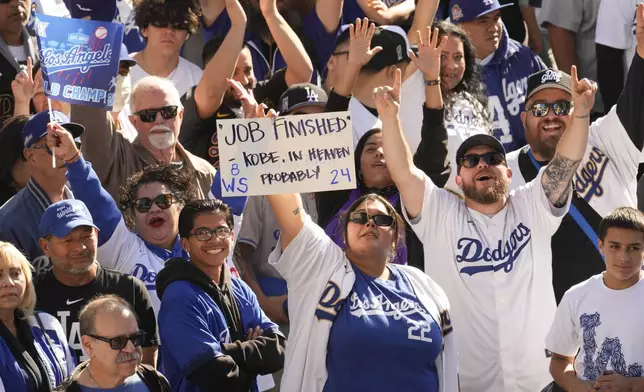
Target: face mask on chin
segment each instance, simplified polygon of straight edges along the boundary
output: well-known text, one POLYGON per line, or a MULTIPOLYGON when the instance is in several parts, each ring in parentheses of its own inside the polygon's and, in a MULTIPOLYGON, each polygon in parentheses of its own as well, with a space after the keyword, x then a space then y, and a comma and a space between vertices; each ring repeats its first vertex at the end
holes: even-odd
POLYGON ((129 102, 129 98, 131 93, 131 80, 130 75, 124 76, 119 74, 117 76, 115 93, 114 94, 114 104, 112 110, 114 112, 120 112, 125 106, 129 102))

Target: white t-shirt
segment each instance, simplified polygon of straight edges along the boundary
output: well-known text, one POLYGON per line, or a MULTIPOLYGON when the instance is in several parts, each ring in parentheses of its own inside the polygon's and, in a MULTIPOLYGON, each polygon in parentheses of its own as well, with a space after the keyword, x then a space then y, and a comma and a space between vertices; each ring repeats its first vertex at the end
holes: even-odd
POLYGON ((452 322, 458 333, 461 391, 466 392, 538 392, 551 381, 548 369, 549 361, 545 353, 545 338, 554 316, 556 306, 552 283, 551 253, 550 248, 551 238, 569 208, 570 198, 564 208, 554 208, 547 198, 541 184, 542 170, 535 180, 510 193, 505 207, 492 217, 467 208, 463 200, 449 191, 438 188, 425 176, 424 199, 421 214, 412 220, 402 211, 425 248, 425 271, 445 290, 452 306, 452 322))
POLYGON ((623 59, 625 74, 627 74, 636 50, 636 45, 635 32, 636 24, 635 11, 640 0, 612 0, 610 1, 602 1, 599 8, 595 36, 595 42, 613 48, 625 50, 625 54, 623 59))
MULTIPOLYGON (((181 57, 179 57, 179 62, 175 70, 171 72, 167 78, 174 84, 178 91, 180 96, 183 96, 189 89, 198 84, 204 71, 196 65, 181 57)), ((130 69, 131 81, 133 88, 138 81, 149 74, 145 71, 137 64, 130 69)))
MULTIPOLYGON (((445 188, 462 195, 462 190, 456 185, 455 180, 457 173, 456 153, 461 143, 471 136, 477 134, 484 134, 488 133, 490 128, 488 120, 480 118, 476 113, 481 113, 482 105, 479 104, 479 110, 473 107, 472 102, 464 98, 456 98, 449 110, 445 109, 444 123, 446 128, 448 139, 448 158, 451 163, 451 174, 445 186, 445 188)), ((466 92, 464 94, 470 94, 466 92)))
POLYGON ((611 370, 627 377, 643 377, 644 353, 644 312, 642 312, 642 303, 644 299, 644 279, 631 287, 623 290, 612 290, 603 283, 603 272, 567 290, 557 310, 553 324, 547 336, 546 345, 549 350, 558 354, 571 357, 576 355, 574 366, 578 378, 585 380, 596 380, 604 370, 611 370))
MULTIPOLYGON (((637 175, 639 163, 642 159, 642 154, 631 141, 616 112, 614 106, 608 114, 592 123, 590 127, 588 143, 584 157, 573 179, 573 183, 578 194, 585 199, 598 214, 603 217, 609 214, 617 207, 626 206, 637 208, 637 175)), ((511 185, 511 190, 523 186, 525 182, 520 170, 518 160, 520 149, 507 154, 508 167, 512 169, 514 175, 511 185)))
POLYGON ((19 45, 15 46, 8 45, 8 48, 11 54, 18 63, 25 64, 27 60, 27 54, 23 45, 19 45))

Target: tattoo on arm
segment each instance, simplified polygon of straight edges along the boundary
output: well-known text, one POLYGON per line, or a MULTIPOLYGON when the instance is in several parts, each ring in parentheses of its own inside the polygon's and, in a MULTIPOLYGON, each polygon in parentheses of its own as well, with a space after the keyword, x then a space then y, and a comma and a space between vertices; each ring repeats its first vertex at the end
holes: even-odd
POLYGON ((298 215, 300 213, 300 209, 299 207, 297 208, 294 210, 293 209, 293 214, 296 215, 298 215))
POLYGON ((555 156, 547 166, 541 180, 544 191, 552 205, 559 208, 565 205, 568 196, 571 190, 571 180, 581 160, 570 160, 556 153, 555 156))

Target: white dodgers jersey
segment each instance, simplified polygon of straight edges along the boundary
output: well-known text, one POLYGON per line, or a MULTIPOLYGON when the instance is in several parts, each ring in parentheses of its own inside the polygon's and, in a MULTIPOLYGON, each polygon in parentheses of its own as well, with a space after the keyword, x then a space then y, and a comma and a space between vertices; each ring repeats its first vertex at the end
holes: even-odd
POLYGON ((556 306, 552 285, 550 240, 570 206, 559 208, 552 207, 541 186, 542 171, 534 181, 511 193, 504 208, 492 217, 467 208, 463 200, 448 191, 437 188, 426 176, 422 211, 419 216, 411 220, 406 216, 413 229, 423 243, 425 252, 425 271, 445 290, 452 306, 452 322, 458 333, 461 391, 466 392, 538 392, 551 381, 545 349, 545 338, 554 317, 556 306))

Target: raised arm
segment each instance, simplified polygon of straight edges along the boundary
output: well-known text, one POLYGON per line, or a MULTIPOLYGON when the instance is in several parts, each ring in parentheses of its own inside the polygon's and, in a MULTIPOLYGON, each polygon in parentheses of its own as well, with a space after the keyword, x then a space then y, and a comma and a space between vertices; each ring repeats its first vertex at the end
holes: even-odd
POLYGON ((408 19, 414 11, 415 7, 415 0, 407 0, 389 8, 382 0, 357 0, 358 4, 361 8, 367 17, 380 25, 389 25, 398 24, 408 19))
POLYGON ((287 65, 285 79, 288 86, 299 83, 306 83, 310 81, 313 73, 313 65, 300 39, 278 11, 276 0, 260 0, 260 7, 272 36, 280 51, 287 65))
POLYGON ((315 6, 318 17, 324 26, 327 32, 332 32, 336 30, 341 22, 344 0, 317 0, 315 6))
POLYGON ((546 195, 554 207, 563 207, 572 189, 571 181, 584 155, 587 146, 590 121, 590 112, 593 106, 597 89, 597 84, 586 79, 578 80, 577 69, 573 64, 571 71, 571 87, 574 107, 572 121, 569 127, 564 133, 557 145, 555 155, 546 168, 541 180, 542 186, 546 195))
POLYGON ((212 25, 226 7, 225 0, 200 0, 202 11, 202 19, 203 25, 208 27, 212 25))
POLYGON ((228 87, 227 79, 232 78, 238 57, 243 45, 247 18, 238 0, 225 0, 225 7, 231 22, 231 26, 224 40, 212 59, 210 60, 205 69, 202 78, 195 89, 194 98, 198 116, 202 119, 210 118, 219 108, 221 104, 225 93, 228 87))
POLYGON ((411 45, 419 43, 419 36, 417 32, 423 31, 427 26, 431 26, 435 17, 439 3, 439 0, 418 0, 415 8, 413 21, 411 27, 408 32, 408 39, 411 45))
POLYGON ((295 194, 272 195, 266 196, 274 212, 281 229, 281 247, 284 251, 295 238, 304 226, 305 216, 303 205, 300 194, 294 193, 295 194))
POLYGON ((393 87, 386 86, 375 89, 374 93, 377 109, 383 125, 383 148, 387 167, 400 193, 408 215, 412 219, 419 215, 423 206, 424 190, 424 175, 413 163, 413 159, 408 145, 404 137, 399 117, 401 80, 401 71, 397 68, 393 87))

